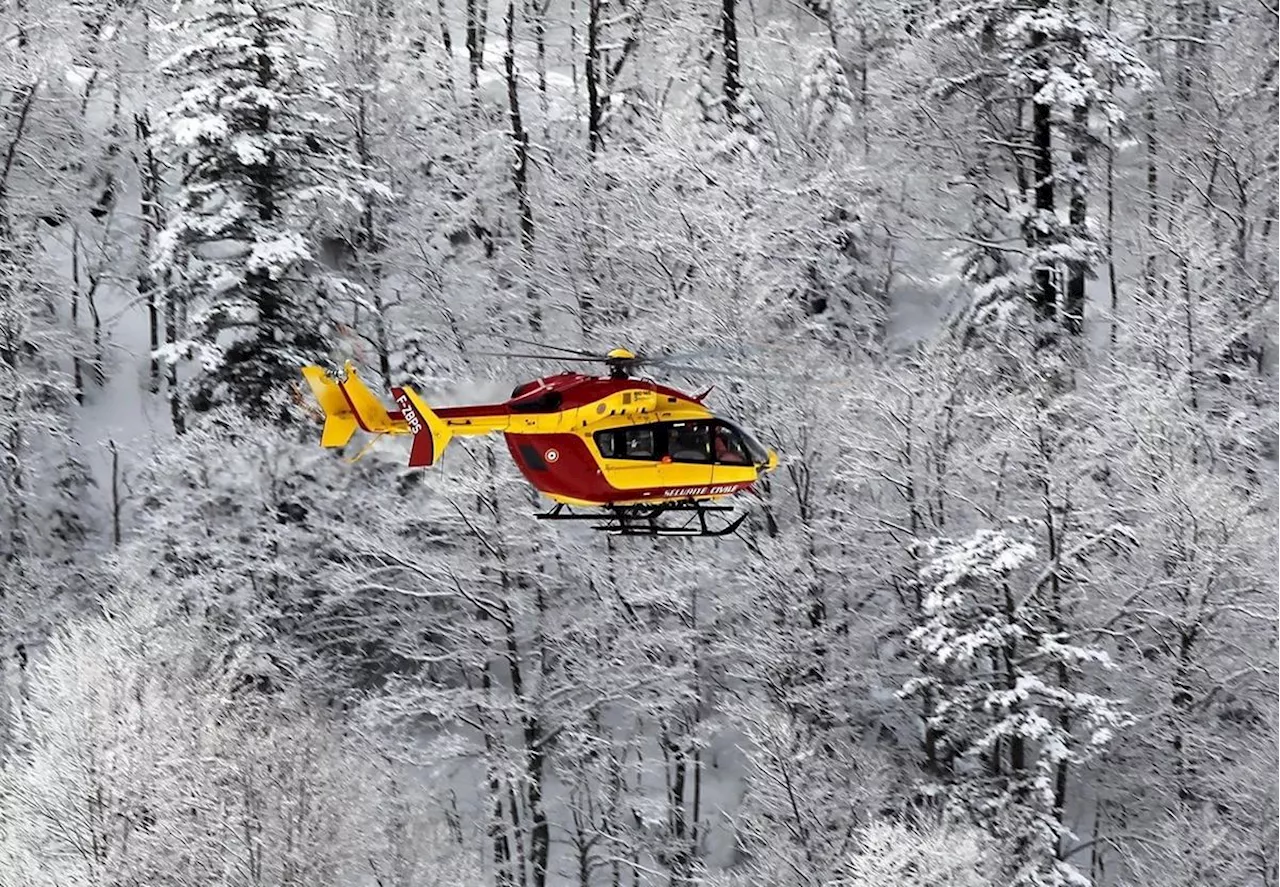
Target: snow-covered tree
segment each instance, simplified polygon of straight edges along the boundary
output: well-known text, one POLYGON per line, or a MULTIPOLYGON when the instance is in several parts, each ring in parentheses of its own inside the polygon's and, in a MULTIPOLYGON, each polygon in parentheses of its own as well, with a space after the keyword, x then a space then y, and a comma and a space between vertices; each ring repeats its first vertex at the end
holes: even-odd
POLYGON ((822 48, 817 54, 810 70, 801 82, 801 98, 808 106, 808 137, 817 140, 829 140, 837 143, 851 131, 855 123, 856 98, 849 87, 846 75, 835 48, 822 48))
POLYGON ((849 832, 824 847, 836 861, 831 870, 815 876, 810 874, 807 866, 785 856, 777 846, 766 845, 723 874, 713 874, 707 881, 708 887, 748 887, 762 883, 799 886, 838 884, 842 887, 931 887, 943 884, 953 887, 988 887, 997 876, 989 841, 974 829, 961 826, 918 826, 878 819, 868 825, 849 832))
POLYGON ((0 878, 28 884, 314 884, 638 887, 709 885, 967 885, 1088 877, 1093 885, 1276 883, 1275 396, 1275 27, 1268 4, 834 0, 784 2, 261 0, 14 0, 0 33, 0 726, 0 878), (405 471, 400 440, 336 457, 271 420, 305 360, 351 357, 380 384, 414 381, 432 403, 491 401, 556 365, 484 354, 529 331, 535 308, 547 346, 685 352, 686 370, 655 369, 655 379, 697 392, 781 451, 780 469, 737 501, 755 512, 735 538, 649 542, 529 518, 536 503, 497 440, 457 442, 432 472, 405 471), (1065 355, 1024 334, 1024 313, 1067 342, 1092 267, 1110 271, 1089 294, 1089 318, 1112 313, 1113 335, 1076 337, 1065 355), (85 460, 109 422, 123 472, 85 460), (962 337, 938 321, 951 297, 967 302, 962 337), (172 391, 211 408, 185 427, 172 391), (173 404, 178 441, 150 422, 173 404), (1135 54, 1161 76, 1145 97, 1135 54), (123 501, 109 537, 94 518, 123 501))
POLYGON ((205 420, 136 471, 133 483, 138 512, 131 536, 118 556, 130 570, 163 581, 191 610, 281 668, 291 685, 323 686, 338 699, 358 680, 359 667, 347 657, 359 659, 360 638, 334 638, 316 618, 331 605, 325 571, 341 552, 343 509, 369 495, 364 473, 332 458, 330 453, 295 439, 289 430, 255 425, 244 412, 229 406, 208 412, 205 420), (339 493, 364 480, 364 489, 339 493))
POLYGON ((0 56, 0 205, 0 635, 6 664, 16 649, 33 642, 54 619, 62 602, 61 592, 77 586, 72 561, 88 564, 94 527, 93 480, 86 468, 74 413, 78 390, 73 369, 85 351, 66 315, 74 311, 62 290, 60 253, 49 232, 65 226, 60 201, 75 185, 64 163, 76 155, 58 142, 72 132, 69 117, 62 111, 70 97, 46 76, 40 57, 57 36, 44 33, 38 45, 9 47, 0 56))
POLYGON ((1055 780, 1061 761, 1082 762, 1106 746, 1129 721, 1122 702, 1066 686, 1059 675, 1112 666, 1106 651, 1080 643, 1061 629, 1043 599, 1047 583, 1024 569, 1035 562, 1035 547, 999 530, 980 530, 964 540, 934 539, 925 546, 920 582, 927 584, 920 621, 907 638, 919 652, 921 675, 902 687, 903 698, 927 694, 934 700, 923 729, 933 732, 941 746, 944 776, 941 785, 926 785, 924 790, 972 817, 1008 848, 1006 875, 1015 886, 1087 883, 1076 869, 1060 857, 1065 832, 1055 780))
POLYGON ((14 742, 0 770, 0 866, 8 879, 31 885, 121 883, 201 884, 214 872, 227 885, 350 883, 396 870, 426 884, 477 883, 479 858, 457 847, 425 806, 406 809, 387 801, 404 777, 357 737, 341 735, 329 711, 294 688, 271 683, 252 649, 236 645, 158 586, 123 575, 119 591, 107 597, 101 612, 73 619, 32 660, 26 697, 15 721, 14 742))
MULTIPOLYGON (((760 668, 758 697, 724 705, 725 716, 739 740, 742 758, 743 798, 730 818, 742 875, 756 882, 809 884, 844 883, 862 863, 854 849, 863 830, 887 826, 883 815, 892 808, 892 766, 881 750, 866 741, 855 718, 842 716, 857 708, 859 701, 828 699, 822 710, 777 678, 771 687, 765 668, 760 668), (804 710, 796 703, 808 702, 804 710)), ((813 697, 842 685, 828 673, 813 697)), ((972 864, 957 853, 957 869, 972 864)), ((742 674, 744 667, 729 660, 729 668, 742 674)), ((847 685, 851 695, 857 688, 847 685)))
POLYGON ((1005 253, 1017 257, 1006 269, 1003 262, 963 260, 967 275, 977 275, 975 323, 1025 300, 1033 307, 1036 321, 1060 324, 1073 334, 1083 330, 1085 280, 1102 259, 1095 232, 1087 225, 1088 151, 1098 141, 1097 122, 1121 123, 1124 114, 1106 83, 1146 87, 1151 75, 1134 50, 1098 14, 1098 9, 1052 0, 1039 0, 1029 6, 998 0, 967 0, 942 9, 929 29, 961 40, 943 60, 930 85, 930 96, 946 102, 967 95, 977 113, 976 152, 966 173, 980 176, 971 186, 979 190, 972 234, 963 237, 962 252, 1005 253), (1007 155, 1000 162, 1010 177, 993 192, 987 178, 998 156, 1007 155), (993 203, 1004 223, 995 231, 993 203), (1025 125, 1023 107, 1030 105, 1030 126, 1025 125), (1070 158, 1064 165, 1058 157, 1064 150, 1070 158), (1015 235, 1023 245, 1008 244, 1015 235))
POLYGON ((234 400, 254 415, 267 415, 296 377, 300 364, 324 359, 333 336, 334 303, 344 296, 343 282, 317 265, 317 238, 360 210, 359 194, 371 186, 334 131, 340 101, 313 36, 327 21, 301 0, 191 0, 178 24, 186 43, 164 65, 179 95, 164 117, 160 138, 171 150, 182 176, 176 206, 157 242, 156 266, 169 282, 169 296, 188 306, 190 325, 187 340, 170 349, 169 358, 194 357, 200 370, 192 400, 201 408, 234 400))

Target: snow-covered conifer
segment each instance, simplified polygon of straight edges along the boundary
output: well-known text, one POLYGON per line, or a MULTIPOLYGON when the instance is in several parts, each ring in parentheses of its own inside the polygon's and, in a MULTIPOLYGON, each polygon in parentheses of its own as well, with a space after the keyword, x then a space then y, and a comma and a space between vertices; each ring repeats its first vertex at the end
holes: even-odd
POLYGON ((856 99, 849 86, 837 52, 834 48, 824 47, 818 52, 810 70, 803 79, 801 85, 801 98, 807 105, 807 134, 812 140, 836 144, 854 126, 856 99))
POLYGON ((344 293, 341 281, 321 271, 316 261, 316 237, 359 208, 354 169, 333 131, 339 93, 329 84, 312 35, 326 20, 301 0, 191 0, 178 26, 187 43, 164 64, 180 94, 165 116, 161 138, 172 149, 182 173, 177 205, 157 243, 156 265, 171 278, 171 298, 183 300, 190 310, 189 338, 168 355, 196 358, 200 366, 192 402, 203 408, 233 399, 253 414, 263 414, 297 376, 298 365, 324 358, 331 335, 332 303, 344 293))

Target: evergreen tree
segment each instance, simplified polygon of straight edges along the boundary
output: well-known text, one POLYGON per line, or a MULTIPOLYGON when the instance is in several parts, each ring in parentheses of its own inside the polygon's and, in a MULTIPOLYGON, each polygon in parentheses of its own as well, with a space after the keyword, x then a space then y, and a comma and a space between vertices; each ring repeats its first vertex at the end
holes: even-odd
POLYGON ((801 84, 801 98, 807 109, 806 132, 810 139, 820 142, 831 142, 833 147, 839 145, 841 139, 854 128, 856 99, 849 87, 847 78, 835 48, 825 47, 818 51, 809 71, 804 77, 801 84))
POLYGON ((344 292, 341 281, 319 270, 315 239, 359 207, 344 150, 332 134, 332 120, 341 100, 325 80, 303 20, 307 8, 297 0, 194 0, 180 26, 190 39, 163 67, 181 91, 166 116, 163 139, 179 153, 183 172, 176 208, 158 242, 157 269, 170 278, 174 296, 190 307, 190 335, 168 357, 197 357, 201 363, 192 404, 200 410, 232 399, 253 415, 264 415, 285 387, 296 381, 299 364, 323 358, 331 333, 332 302, 344 292))

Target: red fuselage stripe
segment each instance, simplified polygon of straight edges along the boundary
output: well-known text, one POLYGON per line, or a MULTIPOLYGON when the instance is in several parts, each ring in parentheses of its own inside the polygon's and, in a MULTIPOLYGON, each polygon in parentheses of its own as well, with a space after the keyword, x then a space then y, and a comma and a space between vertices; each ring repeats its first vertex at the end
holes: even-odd
POLYGON ((504 404, 488 404, 486 405, 475 405, 435 408, 434 412, 442 419, 457 419, 479 417, 509 415, 513 411, 504 404))

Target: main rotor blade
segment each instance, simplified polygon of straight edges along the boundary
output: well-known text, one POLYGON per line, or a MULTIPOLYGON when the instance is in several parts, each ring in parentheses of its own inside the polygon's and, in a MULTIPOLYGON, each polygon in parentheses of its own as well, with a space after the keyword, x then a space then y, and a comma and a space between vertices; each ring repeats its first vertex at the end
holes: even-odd
POLYGON ((507 337, 510 341, 518 343, 581 356, 586 357, 593 357, 597 359, 603 359, 602 356, 590 351, 565 347, 532 341, 514 337, 507 337))
POLYGON ((644 363, 660 366, 664 369, 679 372, 687 372, 700 374, 721 375, 729 374, 732 371, 726 370, 714 370, 700 367, 668 363, 663 361, 645 360, 644 363))
POLYGON ((663 362, 657 364, 664 369, 676 372, 683 372, 701 375, 727 377, 738 379, 752 379, 774 381, 810 381, 802 377, 779 373, 757 373, 745 371, 738 368, 710 369, 711 368, 676 364, 670 364, 663 362))
POLYGON ((749 346, 736 348, 726 346, 708 346, 703 348, 681 352, 668 352, 653 356, 650 360, 656 363, 662 361, 686 361, 692 359, 705 358, 718 359, 722 358, 741 359, 741 352, 754 350, 749 346))
POLYGON ((531 354, 508 352, 478 351, 468 351, 470 355, 534 359, 541 360, 567 362, 582 362, 597 363, 602 362, 602 358, 592 357, 571 357, 559 355, 537 354, 531 354))

